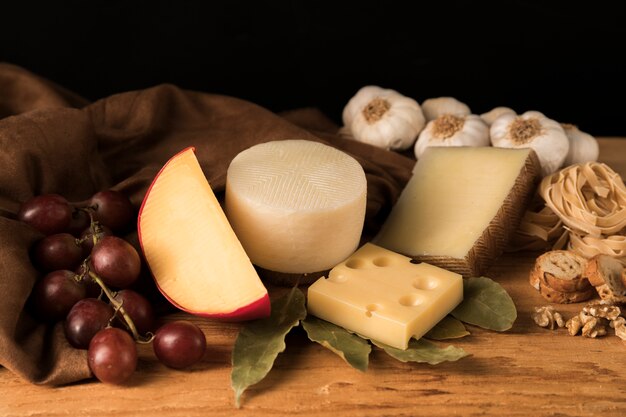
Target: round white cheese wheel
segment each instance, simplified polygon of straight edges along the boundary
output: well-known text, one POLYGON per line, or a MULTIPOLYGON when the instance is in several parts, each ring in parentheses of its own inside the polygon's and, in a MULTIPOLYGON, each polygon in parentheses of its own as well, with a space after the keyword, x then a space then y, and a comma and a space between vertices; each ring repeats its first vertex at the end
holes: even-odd
POLYGON ((252 262, 261 268, 282 273, 309 273, 330 269, 351 255, 358 246, 364 222, 366 206, 366 177, 361 165, 353 158, 341 151, 320 143, 303 140, 281 140, 256 145, 242 152, 233 159, 227 171, 225 206, 227 216, 235 232, 252 262))

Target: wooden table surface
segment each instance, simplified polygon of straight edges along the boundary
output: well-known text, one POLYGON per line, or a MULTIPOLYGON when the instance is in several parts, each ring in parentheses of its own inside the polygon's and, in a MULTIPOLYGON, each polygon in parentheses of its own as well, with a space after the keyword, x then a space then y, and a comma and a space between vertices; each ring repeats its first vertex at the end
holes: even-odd
MULTIPOLYGON (((140 363, 129 384, 121 387, 102 384, 93 380, 55 388, 30 385, 5 369, 0 369, 0 416, 226 416, 305 415, 372 416, 394 415, 465 416, 489 415, 506 416, 626 416, 626 343, 613 335, 598 339, 569 336, 564 329, 553 331, 537 327, 530 317, 532 307, 547 304, 528 284, 527 278, 534 256, 528 254, 503 255, 487 275, 501 283, 513 298, 518 310, 518 318, 513 328, 505 333, 497 333, 470 327, 471 336, 451 342, 471 353, 470 357, 436 366, 400 363, 374 347, 367 374, 351 368, 330 351, 308 340, 301 329, 287 336, 287 350, 280 355, 267 378, 245 392, 241 409, 235 409, 230 382, 230 356, 238 325, 218 323, 206 319, 192 318, 206 333, 209 348, 203 361, 189 371, 170 370, 156 361, 149 347, 140 347, 140 363)), ((626 178, 626 139, 606 138, 601 140, 600 159, 626 178)), ((557 306, 567 319, 580 309, 581 305, 557 306)), ((190 317, 178 312, 167 319, 190 317)))

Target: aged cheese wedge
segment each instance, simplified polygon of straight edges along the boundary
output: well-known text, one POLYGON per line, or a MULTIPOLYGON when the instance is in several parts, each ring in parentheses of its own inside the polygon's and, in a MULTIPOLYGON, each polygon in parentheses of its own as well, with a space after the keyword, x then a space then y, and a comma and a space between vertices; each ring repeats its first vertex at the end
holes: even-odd
POLYGON ((501 253, 519 224, 537 183, 540 171, 538 160, 531 149, 509 149, 490 147, 437 147, 428 149, 415 165, 413 174, 374 242, 386 248, 467 276, 477 276, 483 273, 501 253))
POLYGON ((270 312, 270 301, 265 288, 229 224, 218 201, 204 175, 192 148, 188 148, 171 158, 156 176, 145 197, 138 218, 138 235, 145 257, 159 289, 172 304, 191 313, 208 317, 231 320, 246 320, 269 316, 270 312))
POLYGON ((336 149, 320 143, 302 140, 283 140, 255 145, 236 156, 228 168, 225 203, 226 214, 244 248, 254 264, 266 270, 286 274, 307 274, 328 270, 349 256, 358 246, 363 226, 366 206, 366 179, 363 169, 355 159, 336 149))
POLYGON ((409 258, 369 243, 363 246, 348 259, 331 270, 328 278, 321 278, 308 288, 308 312, 311 314, 369 338, 400 349, 406 349, 411 337, 420 338, 459 304, 463 297, 462 277, 458 274, 424 263, 413 264, 409 258))

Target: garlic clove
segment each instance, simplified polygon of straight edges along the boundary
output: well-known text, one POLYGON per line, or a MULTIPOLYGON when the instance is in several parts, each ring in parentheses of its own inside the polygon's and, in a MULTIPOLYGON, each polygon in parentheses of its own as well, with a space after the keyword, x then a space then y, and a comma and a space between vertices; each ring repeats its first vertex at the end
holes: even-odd
POLYGON ((489 146, 490 142, 489 137, 489 129, 479 116, 475 115, 460 115, 444 114, 429 122, 426 127, 420 134, 415 145, 414 150, 415 156, 419 159, 425 150, 431 146, 489 146))
POLYGON ((501 116, 507 114, 517 115, 515 111, 508 107, 503 106, 499 106, 494 108, 487 112, 481 114, 480 116, 483 121, 490 127, 496 119, 501 116))
POLYGON ((387 120, 388 124, 391 128, 391 131, 387 133, 392 138, 389 144, 389 149, 406 149, 414 144, 415 138, 408 143, 402 137, 408 137, 414 133, 411 132, 420 131, 423 129, 423 125, 417 125, 413 119, 404 116, 405 113, 400 111, 395 111, 387 120), (399 132, 406 132, 404 133, 397 133, 399 132))
POLYGON ((360 89, 355 96, 351 98, 345 107, 342 116, 344 124, 343 136, 348 137, 348 131, 355 140, 359 141, 388 150, 403 150, 409 148, 415 141, 419 132, 423 129, 425 122, 421 108, 415 100, 404 96, 396 91, 375 86, 367 86, 360 89))
POLYGON ((442 115, 446 114, 450 114, 463 116, 468 115, 471 113, 469 106, 453 97, 438 97, 436 98, 432 98, 425 100, 422 104, 422 110, 427 122, 433 120, 442 115))
POLYGON ((396 127, 391 121, 386 119, 378 122, 371 126, 364 124, 357 124, 353 131, 354 139, 359 138, 358 141, 365 143, 388 150, 397 149, 401 148, 404 141, 402 137, 407 137, 406 132, 410 130, 410 126, 406 126, 396 127))
POLYGON ((580 163, 591 162, 597 161, 599 156, 599 146, 597 140, 590 134, 580 131, 577 126, 570 124, 566 124, 562 123, 561 125, 568 138, 570 147, 564 162, 564 166, 567 166, 580 163))
POLYGON ((541 112, 530 111, 518 116, 510 114, 505 114, 497 118, 490 127, 491 142, 493 146, 511 148, 532 148, 536 153, 541 164, 543 177, 553 173, 562 166, 569 150, 569 141, 563 129, 559 123, 546 117, 541 112))

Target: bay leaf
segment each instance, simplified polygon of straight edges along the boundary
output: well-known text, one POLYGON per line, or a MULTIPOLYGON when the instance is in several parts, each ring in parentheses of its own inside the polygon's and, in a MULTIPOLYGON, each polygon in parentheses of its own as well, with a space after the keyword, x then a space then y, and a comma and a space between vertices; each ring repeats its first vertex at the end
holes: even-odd
POLYGON ((436 340, 442 340, 460 338, 466 336, 470 334, 466 329, 462 322, 448 315, 423 336, 426 338, 436 340))
POLYGON ((272 301, 271 308, 271 314, 268 318, 249 322, 242 327, 235 342, 232 355, 232 362, 231 385, 234 391, 236 405, 239 409, 241 396, 246 389, 262 380, 270 371, 278 354, 286 350, 285 338, 291 329, 296 326, 306 317, 305 300, 303 293, 295 286, 289 293, 272 301))
POLYGON ((398 349, 376 341, 372 340, 373 344, 383 349, 388 354, 399 361, 406 362, 411 362, 426 363, 433 365, 448 361, 456 361, 470 355, 462 349, 450 345, 444 348, 441 348, 432 342, 422 339, 417 340, 411 339, 406 350, 398 349))
POLYGON ((309 339, 322 345, 336 354, 354 368, 362 372, 367 371, 368 365, 369 355, 371 351, 371 346, 367 341, 339 326, 312 316, 308 316, 302 323, 303 327, 307 333, 309 339))
POLYGON ((487 329, 498 331, 504 331, 510 329, 517 317, 517 311, 512 299, 502 286, 494 281, 486 277, 476 277, 463 280, 464 292, 464 299, 459 306, 454 309, 451 314, 460 321, 487 329))

